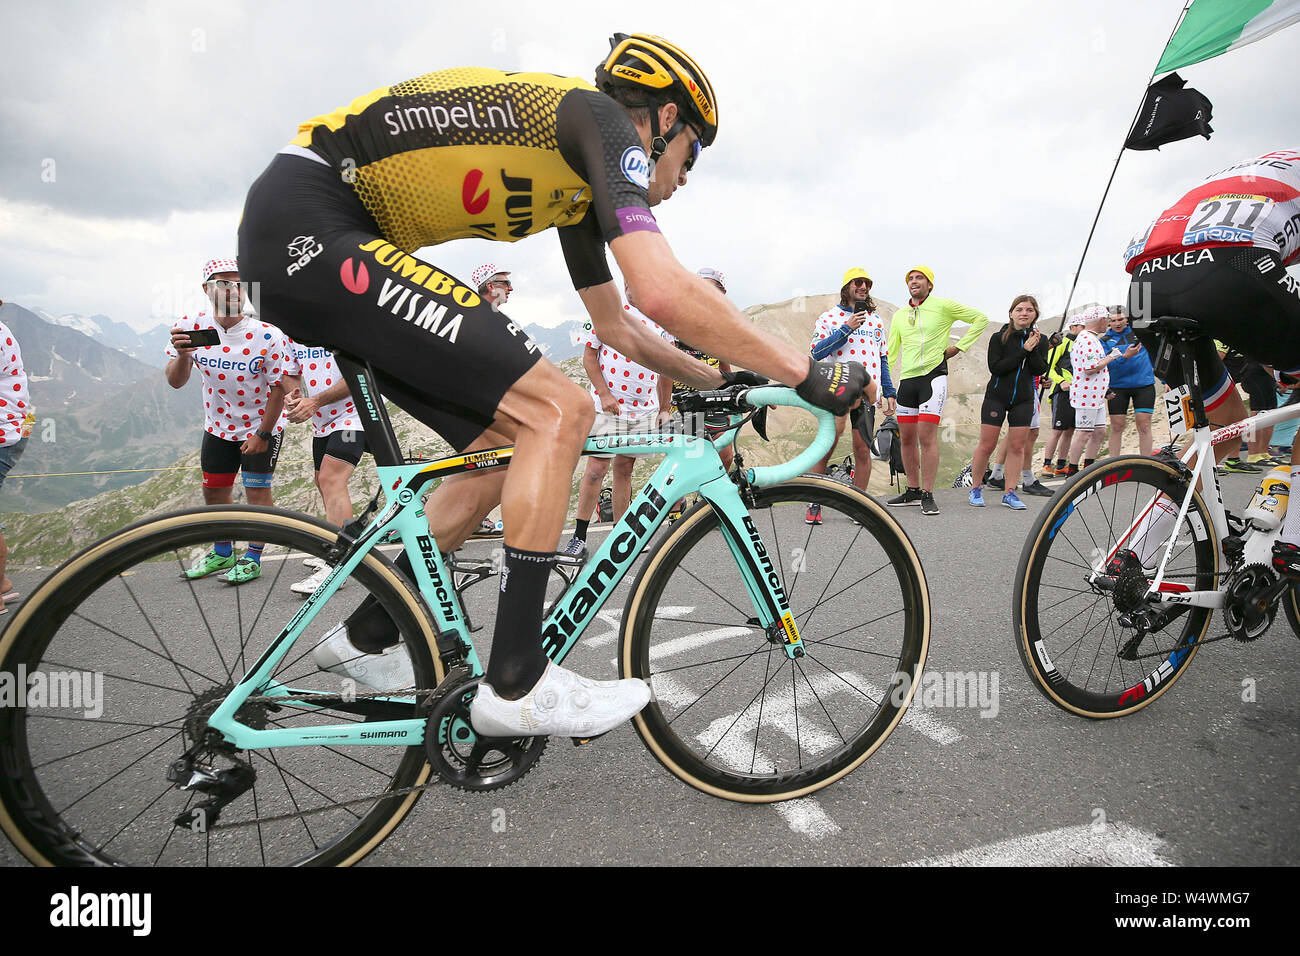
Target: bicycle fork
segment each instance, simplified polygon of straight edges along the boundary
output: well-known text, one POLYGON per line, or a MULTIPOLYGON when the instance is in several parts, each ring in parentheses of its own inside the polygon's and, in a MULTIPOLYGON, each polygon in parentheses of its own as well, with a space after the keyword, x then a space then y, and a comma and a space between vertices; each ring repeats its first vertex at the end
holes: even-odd
POLYGON ((757 613, 750 623, 763 627, 769 641, 780 645, 789 659, 802 658, 806 652, 793 616, 778 565, 765 545, 739 490, 730 476, 724 476, 700 486, 700 493, 714 508, 719 517, 726 542, 739 567, 744 570, 743 577, 751 600, 757 613))

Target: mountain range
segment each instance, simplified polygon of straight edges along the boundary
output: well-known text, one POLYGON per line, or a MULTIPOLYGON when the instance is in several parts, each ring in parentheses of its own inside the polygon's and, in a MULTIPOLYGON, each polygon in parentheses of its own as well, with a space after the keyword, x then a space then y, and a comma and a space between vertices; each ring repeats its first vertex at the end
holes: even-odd
POLYGON ((121 352, 143 363, 159 369, 163 368, 166 362, 164 350, 170 338, 170 324, 160 323, 147 331, 138 332, 125 323, 117 321, 105 315, 99 314, 87 317, 77 313, 55 316, 41 309, 30 310, 48 323, 77 331, 103 345, 121 352))

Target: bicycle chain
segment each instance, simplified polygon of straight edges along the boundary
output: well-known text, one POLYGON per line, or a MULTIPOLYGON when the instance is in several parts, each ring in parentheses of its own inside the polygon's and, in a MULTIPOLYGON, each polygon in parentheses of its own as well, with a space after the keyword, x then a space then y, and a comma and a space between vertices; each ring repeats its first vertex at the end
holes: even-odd
MULTIPOLYGON (((348 806, 393 797, 401 797, 426 790, 443 782, 436 774, 425 784, 346 800, 320 807, 229 823, 217 823, 209 827, 209 832, 241 828, 315 815, 348 806)), ((318 701, 322 699, 343 700, 343 695, 335 694, 314 693, 309 694, 282 696, 250 696, 246 702, 268 704, 304 701, 318 701)), ((435 694, 437 689, 401 689, 394 691, 349 695, 351 700, 386 697, 396 694, 435 694)))

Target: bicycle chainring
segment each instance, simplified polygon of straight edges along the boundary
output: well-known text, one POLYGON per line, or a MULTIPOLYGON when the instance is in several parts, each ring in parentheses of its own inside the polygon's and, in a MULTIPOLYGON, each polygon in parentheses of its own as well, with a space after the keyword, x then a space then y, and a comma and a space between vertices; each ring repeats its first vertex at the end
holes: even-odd
POLYGON ((1269 599, 1269 592, 1276 589, 1277 578, 1270 568, 1262 564, 1250 564, 1234 573, 1227 587, 1223 609, 1223 619, 1230 635, 1239 642, 1252 642, 1268 630, 1276 614, 1277 602, 1269 599))
POLYGON ((469 676, 468 671, 460 668, 461 674, 452 674, 440 685, 439 692, 431 702, 425 733, 426 754, 431 766, 442 780, 457 789, 478 792, 500 789, 514 783, 527 773, 539 760, 548 740, 545 736, 513 739, 480 737, 471 729, 469 709, 481 678, 469 676))

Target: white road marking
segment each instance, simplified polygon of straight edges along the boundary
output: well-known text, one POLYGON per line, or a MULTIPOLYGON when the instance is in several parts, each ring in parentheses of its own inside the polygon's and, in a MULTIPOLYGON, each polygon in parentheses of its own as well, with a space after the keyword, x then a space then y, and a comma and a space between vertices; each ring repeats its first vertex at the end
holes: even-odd
POLYGON ((775 804, 775 808, 786 821, 792 831, 803 834, 816 841, 840 831, 840 827, 832 820, 814 799, 807 797, 775 804))
POLYGON ((1176 865, 1166 842, 1153 834, 1126 824, 1110 824, 1100 827, 1089 823, 1040 833, 1007 839, 956 853, 908 862, 904 866, 986 866, 1009 867, 1044 866, 1139 866, 1164 867, 1176 865))
MULTIPOLYGON (((612 643, 619 637, 622 608, 611 610, 598 611, 597 618, 609 626, 609 630, 597 636, 582 636, 581 643, 593 648, 602 646, 612 643)), ((661 606, 656 609, 655 618, 660 619, 672 619, 684 617, 695 610, 695 606, 661 606)))

